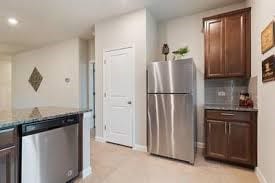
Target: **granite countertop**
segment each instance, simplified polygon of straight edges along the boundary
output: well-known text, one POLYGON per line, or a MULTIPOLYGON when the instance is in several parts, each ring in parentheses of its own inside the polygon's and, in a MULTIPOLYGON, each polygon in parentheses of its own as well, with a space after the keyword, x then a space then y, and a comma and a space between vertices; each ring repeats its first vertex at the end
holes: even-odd
POLYGON ((31 123, 31 122, 44 120, 67 116, 70 115, 79 114, 91 111, 93 111, 89 109, 73 108, 48 107, 34 107, 36 108, 18 109, 13 109, 5 111, 0 111, 0 129, 3 128, 8 128, 27 123, 31 123))
POLYGON ((205 104, 204 108, 210 110, 222 110, 237 111, 243 111, 252 112, 256 112, 259 110, 256 108, 251 108, 241 107, 238 105, 231 105, 215 104, 205 104))

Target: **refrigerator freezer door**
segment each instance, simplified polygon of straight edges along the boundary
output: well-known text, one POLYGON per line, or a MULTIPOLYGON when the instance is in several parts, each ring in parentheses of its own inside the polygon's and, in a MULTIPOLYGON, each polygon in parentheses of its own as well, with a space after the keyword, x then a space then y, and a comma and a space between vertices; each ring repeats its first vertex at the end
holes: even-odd
POLYGON ((187 161, 193 164, 194 162, 194 155, 195 151, 194 147, 194 130, 195 126, 193 116, 194 118, 194 113, 192 99, 193 101, 192 95, 188 94, 148 94, 148 150, 150 153, 173 158, 176 159, 187 161))
POLYGON ((194 90, 194 79, 195 73, 193 61, 192 59, 187 59, 183 60, 177 61, 157 62, 154 62, 148 65, 148 93, 192 93, 194 90))

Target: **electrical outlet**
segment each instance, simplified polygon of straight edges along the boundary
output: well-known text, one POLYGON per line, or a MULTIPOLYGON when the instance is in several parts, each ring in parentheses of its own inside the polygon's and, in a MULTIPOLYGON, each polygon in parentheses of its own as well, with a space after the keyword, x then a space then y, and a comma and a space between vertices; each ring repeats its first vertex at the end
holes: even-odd
POLYGON ((222 96, 222 97, 226 95, 225 91, 219 91, 218 94, 218 96, 222 96))

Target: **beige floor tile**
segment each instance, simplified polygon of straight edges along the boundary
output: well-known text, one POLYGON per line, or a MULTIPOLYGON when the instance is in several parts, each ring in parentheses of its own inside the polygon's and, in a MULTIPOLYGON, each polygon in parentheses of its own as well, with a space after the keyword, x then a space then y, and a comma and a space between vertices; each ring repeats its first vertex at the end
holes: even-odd
POLYGON ((206 161, 203 157, 201 152, 197 153, 196 161, 194 166, 184 162, 169 159, 150 155, 146 153, 138 152, 126 147, 107 143, 100 143, 93 140, 91 142, 91 161, 93 174, 83 180, 77 180, 76 183, 259 183, 255 174, 254 171, 213 161, 206 161))

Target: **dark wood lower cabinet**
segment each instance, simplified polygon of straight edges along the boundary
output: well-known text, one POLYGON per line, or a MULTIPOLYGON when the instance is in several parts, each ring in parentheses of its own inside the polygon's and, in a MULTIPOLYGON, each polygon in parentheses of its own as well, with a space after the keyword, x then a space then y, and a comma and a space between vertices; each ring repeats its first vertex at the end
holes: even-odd
POLYGON ((0 150, 0 183, 17 183, 17 160, 16 155, 17 155, 15 146, 11 146, 13 147, 10 147, 0 150))
POLYGON ((251 125, 248 123, 229 122, 228 124, 229 128, 228 141, 228 159, 231 161, 239 163, 249 164, 251 163, 252 151, 252 144, 251 129, 251 125))
POLYGON ((208 143, 207 154, 213 157, 222 159, 226 159, 227 153, 227 144, 226 127, 226 122, 221 121, 207 120, 207 125, 208 129, 207 133, 208 143))
POLYGON ((10 129, 0 130, 0 139, 1 137, 0 144, 0 183, 18 183, 19 176, 18 173, 19 164, 18 162, 19 158, 18 147, 19 138, 18 136, 17 129, 14 128, 10 129))
POLYGON ((205 114, 205 134, 206 144, 205 157, 208 158, 225 161, 251 167, 255 167, 257 164, 257 112, 239 112, 210 110, 206 110, 205 114))

